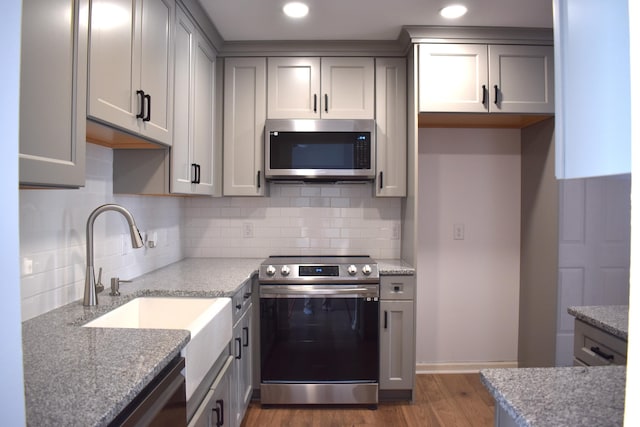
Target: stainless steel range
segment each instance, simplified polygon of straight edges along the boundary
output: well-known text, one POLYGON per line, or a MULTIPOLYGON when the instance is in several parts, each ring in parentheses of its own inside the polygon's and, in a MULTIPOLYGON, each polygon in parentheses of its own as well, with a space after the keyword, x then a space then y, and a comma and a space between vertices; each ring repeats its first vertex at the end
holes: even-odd
POLYGON ((260 294, 261 379, 260 395, 262 404, 359 404, 376 405, 378 401, 379 361, 379 275, 377 263, 369 256, 321 256, 305 257, 278 256, 269 258, 261 264, 259 272, 260 294))

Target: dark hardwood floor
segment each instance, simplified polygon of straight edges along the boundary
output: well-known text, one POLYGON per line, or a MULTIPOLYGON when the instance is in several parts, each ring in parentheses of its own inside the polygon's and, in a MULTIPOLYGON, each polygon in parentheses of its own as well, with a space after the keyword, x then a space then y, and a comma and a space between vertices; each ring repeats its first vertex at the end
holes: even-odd
POLYGON ((386 427, 471 426, 494 426, 494 400, 482 384, 478 374, 422 374, 416 376, 416 394, 414 403, 381 403, 377 410, 349 407, 315 407, 311 406, 299 407, 294 406, 261 408, 260 403, 251 402, 241 427, 272 426, 303 427, 382 426, 386 427))

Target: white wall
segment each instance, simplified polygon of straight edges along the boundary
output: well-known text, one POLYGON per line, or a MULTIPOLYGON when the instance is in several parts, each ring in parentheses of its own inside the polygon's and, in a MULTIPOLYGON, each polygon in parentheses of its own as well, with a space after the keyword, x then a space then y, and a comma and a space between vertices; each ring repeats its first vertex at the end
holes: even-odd
POLYGON ((112 150, 87 143, 87 159, 86 184, 84 188, 67 190, 20 190, 20 251, 22 318, 25 320, 83 297, 86 260, 85 238, 87 218, 93 209, 105 203, 115 203, 123 205, 132 213, 141 232, 156 232, 158 236, 158 248, 131 249, 130 239, 124 218, 115 212, 105 212, 96 219, 94 233, 94 248, 96 275, 99 267, 103 267, 102 282, 108 286, 110 277, 118 276, 122 279, 132 278, 183 258, 181 234, 183 218, 183 198, 163 197, 119 196, 112 195, 112 150))
POLYGON ((419 370, 444 369, 463 369, 467 366, 490 366, 493 361, 515 363, 517 355, 518 313, 520 254, 520 131, 508 129, 419 129, 419 174, 418 247, 417 362, 419 370), (464 224, 464 240, 453 240, 454 224, 464 224))
POLYGON ((270 184, 269 197, 227 197, 218 199, 202 198, 190 198, 186 200, 185 251, 187 257, 266 257, 270 255, 327 254, 365 254, 377 258, 400 258, 401 198, 374 198, 371 183, 360 184, 270 184), (253 237, 244 237, 245 227, 253 228, 253 237))
POLYGON ((0 48, 0 55, 3 59, 3 65, 0 69, 0 127, 3 132, 2 143, 3 157, 0 169, 0 191, 4 204, 0 224, 0 232, 2 236, 0 267, 2 274, 2 297, 0 301, 0 320, 2 324, 0 339, 2 343, 2 360, 0 371, 2 382, 0 389, 0 413, 2 413, 2 424, 10 426, 25 426, 25 418, 20 308, 18 257, 18 192, 17 188, 18 176, 19 91, 21 0, 10 0, 3 3, 3 16, 7 20, 0 29, 0 38, 3 42, 0 48))

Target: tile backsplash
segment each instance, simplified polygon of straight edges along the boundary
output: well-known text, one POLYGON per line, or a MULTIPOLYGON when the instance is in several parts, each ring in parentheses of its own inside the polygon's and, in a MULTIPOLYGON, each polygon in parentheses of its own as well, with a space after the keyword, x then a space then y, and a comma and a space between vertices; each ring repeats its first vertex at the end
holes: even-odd
POLYGON ((22 316, 25 320, 82 298, 86 263, 86 221, 92 210, 105 203, 117 203, 131 211, 141 232, 158 245, 154 248, 131 249, 125 218, 114 212, 102 213, 94 223, 94 266, 103 268, 102 282, 108 286, 110 277, 133 278, 186 257, 265 257, 276 254, 367 254, 377 258, 399 258, 400 252, 401 201, 397 198, 374 198, 371 184, 270 184, 270 197, 227 197, 219 198, 197 197, 153 197, 112 194, 112 150, 87 143, 86 187, 69 190, 20 190, 20 252, 22 316))
POLYGON ((289 255, 364 254, 379 258, 398 258, 400 254, 401 203, 399 198, 373 198, 371 184, 284 184, 270 183, 270 197, 258 197, 190 198, 185 201, 185 254, 189 257, 266 257, 270 255, 289 255))
POLYGON ((132 213, 141 232, 157 236, 157 248, 132 249, 127 224, 124 217, 114 212, 106 212, 97 217, 94 226, 94 263, 97 275, 99 266, 103 268, 102 281, 107 288, 111 277, 126 279, 135 277, 183 258, 182 231, 184 216, 184 199, 175 197, 149 197, 122 195, 112 195, 112 150, 87 143, 86 183, 84 188, 65 190, 20 190, 20 253, 22 316, 25 320, 83 297, 86 260, 86 250, 85 241, 87 217, 97 207, 106 203, 116 203, 122 205, 132 213))

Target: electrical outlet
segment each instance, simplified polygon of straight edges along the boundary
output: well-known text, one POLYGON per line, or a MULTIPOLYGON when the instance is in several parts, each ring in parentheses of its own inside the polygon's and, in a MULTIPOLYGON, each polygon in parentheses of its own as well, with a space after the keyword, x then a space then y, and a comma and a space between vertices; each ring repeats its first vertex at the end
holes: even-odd
POLYGON ((23 258, 22 267, 22 274, 24 275, 28 275, 33 274, 33 260, 30 258, 25 257, 23 258))
POLYGON ((454 224, 453 237, 454 240, 464 240, 465 236, 464 224, 460 223, 456 223, 458 224, 454 224))
POLYGON ((394 240, 398 240, 400 239, 401 231, 400 224, 396 223, 395 223, 392 228, 392 239, 394 240))
POLYGON ((254 228, 253 223, 249 222, 246 222, 242 224, 242 232, 243 238, 253 238, 254 236, 254 228))

